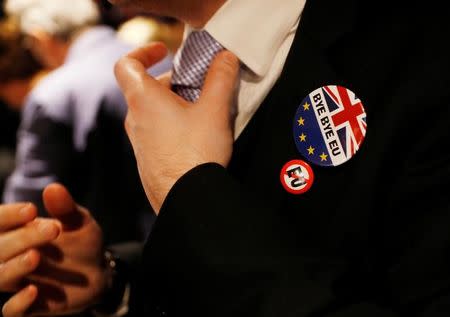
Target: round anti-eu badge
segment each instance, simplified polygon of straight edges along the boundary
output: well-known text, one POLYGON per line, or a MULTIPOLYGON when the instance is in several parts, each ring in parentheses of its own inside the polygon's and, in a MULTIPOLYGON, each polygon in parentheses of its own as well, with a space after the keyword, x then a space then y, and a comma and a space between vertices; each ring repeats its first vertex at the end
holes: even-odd
POLYGON ((308 162, 322 166, 338 166, 348 161, 356 154, 364 140, 367 128, 366 113, 363 104, 352 91, 344 87, 331 85, 322 87, 313 91, 303 100, 296 113, 294 123, 294 137, 297 149, 308 162))
POLYGON ((302 194, 308 191, 311 187, 314 181, 314 176, 312 168, 305 162, 301 160, 292 160, 284 165, 280 173, 280 180, 285 190, 292 194, 302 194))

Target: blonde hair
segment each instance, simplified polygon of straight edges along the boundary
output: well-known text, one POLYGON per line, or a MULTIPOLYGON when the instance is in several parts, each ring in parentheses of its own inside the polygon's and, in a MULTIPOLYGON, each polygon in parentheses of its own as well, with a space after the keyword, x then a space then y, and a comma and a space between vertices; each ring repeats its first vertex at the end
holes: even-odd
POLYGON ((17 18, 19 22, 22 32, 28 34, 37 29, 43 30, 51 35, 67 39, 83 28, 87 26, 93 25, 98 23, 100 19, 100 14, 99 9, 93 0, 75 0, 71 1, 63 0, 7 0, 5 4, 5 9, 6 13, 17 18))

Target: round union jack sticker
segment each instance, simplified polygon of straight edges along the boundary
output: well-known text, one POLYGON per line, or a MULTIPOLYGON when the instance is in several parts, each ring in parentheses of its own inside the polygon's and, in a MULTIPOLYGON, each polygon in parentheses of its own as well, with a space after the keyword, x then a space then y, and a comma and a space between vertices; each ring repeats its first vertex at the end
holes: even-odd
POLYGON ((280 173, 280 180, 285 190, 292 194, 302 194, 308 191, 311 187, 314 181, 314 176, 312 168, 305 162, 301 160, 292 160, 284 165, 280 173))
POLYGON ((364 140, 367 128, 366 113, 362 103, 352 91, 344 87, 331 85, 322 87, 313 91, 303 100, 296 113, 294 123, 294 137, 297 149, 302 154, 305 159, 314 164, 322 166, 338 166, 348 161, 354 156, 361 146, 364 140))

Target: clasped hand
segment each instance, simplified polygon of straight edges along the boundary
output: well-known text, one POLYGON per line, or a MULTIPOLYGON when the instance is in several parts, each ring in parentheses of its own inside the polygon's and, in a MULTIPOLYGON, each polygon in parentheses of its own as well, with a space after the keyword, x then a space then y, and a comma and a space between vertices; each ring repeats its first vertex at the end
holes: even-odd
POLYGON ((96 222, 85 209, 76 205, 67 191, 62 185, 54 184, 47 187, 43 195, 44 202, 49 215, 53 218, 37 218, 37 208, 31 204, 0 205, 0 292, 14 293, 2 308, 4 317, 10 317, 56 315, 79 312, 89 307, 99 299, 105 289, 107 277, 102 261, 102 233, 96 222))

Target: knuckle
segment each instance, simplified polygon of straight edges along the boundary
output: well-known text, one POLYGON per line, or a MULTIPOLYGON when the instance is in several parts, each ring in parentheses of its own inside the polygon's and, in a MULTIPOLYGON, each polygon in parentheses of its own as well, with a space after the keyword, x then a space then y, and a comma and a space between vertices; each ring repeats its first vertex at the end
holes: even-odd
POLYGON ((133 115, 129 114, 128 114, 125 120, 125 123, 124 123, 126 131, 127 131, 128 135, 137 129, 137 124, 133 117, 133 115))
POLYGON ((227 76, 227 77, 233 72, 232 67, 229 63, 224 60, 222 60, 222 61, 217 67, 218 70, 222 76, 227 76))
POLYGON ((130 133, 131 127, 131 120, 132 120, 130 116, 130 114, 128 114, 125 119, 124 124, 125 129, 128 135, 130 133))
POLYGON ((129 137, 130 137, 130 130, 128 120, 125 120, 124 125, 125 132, 126 132, 129 137))
POLYGON ((32 250, 27 252, 19 259, 21 260, 20 267, 21 271, 27 272, 31 270, 35 265, 37 261, 37 258, 36 251, 32 250))
POLYGON ((22 252, 35 245, 37 245, 48 240, 49 232, 52 228, 44 227, 40 221, 35 223, 31 226, 23 228, 17 238, 14 242, 15 244, 14 246, 16 250, 20 250, 22 252))
POLYGON ((125 93, 128 106, 128 109, 132 111, 135 110, 136 110, 138 104, 139 98, 139 97, 136 92, 135 89, 132 89, 125 93))

